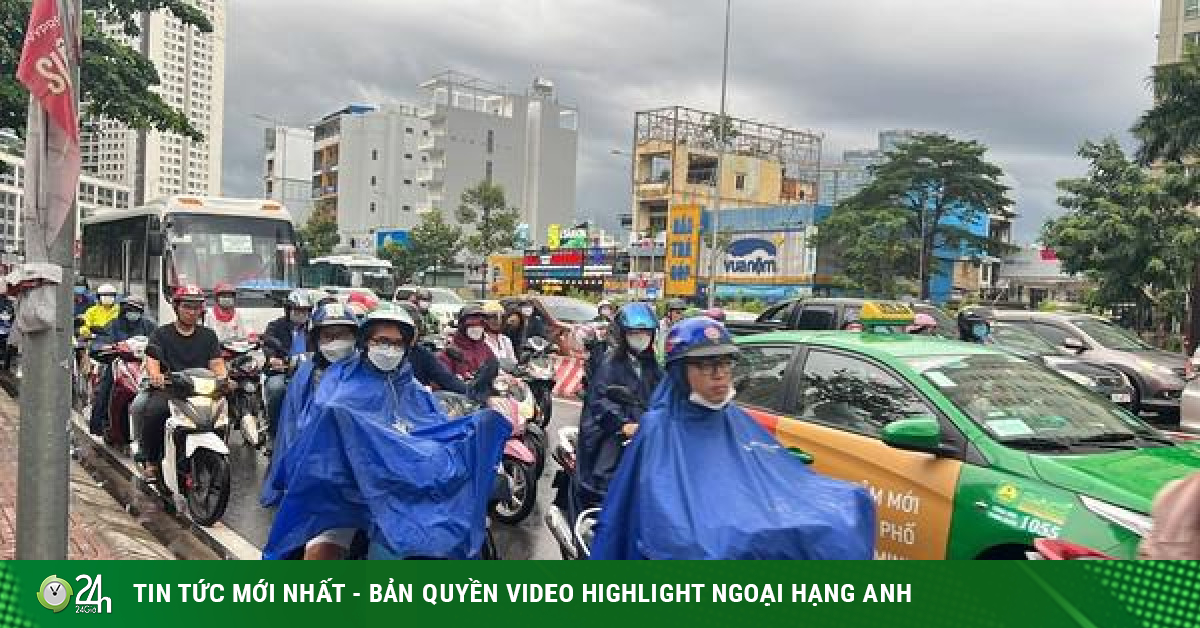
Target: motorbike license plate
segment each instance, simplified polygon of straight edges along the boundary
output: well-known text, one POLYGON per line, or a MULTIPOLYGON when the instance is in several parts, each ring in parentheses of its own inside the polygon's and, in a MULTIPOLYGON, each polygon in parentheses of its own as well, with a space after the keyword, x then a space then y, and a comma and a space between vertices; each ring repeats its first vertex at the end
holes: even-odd
POLYGON ((1111 395, 1111 400, 1115 403, 1130 403, 1132 400, 1132 395, 1128 393, 1116 393, 1111 395))

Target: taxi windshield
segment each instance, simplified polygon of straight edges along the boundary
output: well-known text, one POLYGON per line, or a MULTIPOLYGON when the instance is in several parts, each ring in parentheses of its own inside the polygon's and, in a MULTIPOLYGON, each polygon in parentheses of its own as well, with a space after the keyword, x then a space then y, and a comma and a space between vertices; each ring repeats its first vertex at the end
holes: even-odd
POLYGON ((1162 439, 1161 435, 1121 408, 1043 367, 1010 355, 984 354, 916 357, 905 360, 955 405, 1000 442, 1017 446, 1033 443, 1056 445, 1063 449, 1077 445, 1110 443, 1116 445, 1139 438, 1162 439))

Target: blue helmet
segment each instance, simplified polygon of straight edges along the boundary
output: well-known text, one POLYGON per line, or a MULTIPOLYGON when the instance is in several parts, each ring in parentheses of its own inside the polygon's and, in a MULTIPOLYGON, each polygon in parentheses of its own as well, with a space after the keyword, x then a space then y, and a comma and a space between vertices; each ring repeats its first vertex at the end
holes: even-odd
POLYGON ((653 309, 645 303, 639 302, 632 302, 621 307, 616 317, 616 324, 624 330, 656 330, 658 326, 657 318, 653 309))
POLYGON ((670 330, 665 341, 666 362, 669 364, 679 360, 694 357, 729 356, 738 354, 739 350, 728 331, 721 323, 706 317, 694 317, 676 323, 670 330))
POLYGON ((352 310, 340 302, 334 302, 325 304, 315 309, 311 316, 311 322, 310 335, 314 341, 321 328, 333 326, 344 326, 356 330, 359 324, 352 310))

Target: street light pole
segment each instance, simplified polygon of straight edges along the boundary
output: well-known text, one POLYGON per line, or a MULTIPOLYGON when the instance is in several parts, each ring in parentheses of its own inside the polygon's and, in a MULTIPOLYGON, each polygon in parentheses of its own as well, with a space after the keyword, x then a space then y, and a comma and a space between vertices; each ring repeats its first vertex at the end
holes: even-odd
POLYGON ((717 267, 717 238, 720 222, 721 192, 721 177, 724 158, 726 135, 726 104, 729 46, 731 7, 731 0, 726 0, 726 6, 720 105, 718 121, 718 133, 717 164, 715 178, 713 217, 709 242, 710 253, 707 304, 710 309, 715 306, 716 273, 717 267))

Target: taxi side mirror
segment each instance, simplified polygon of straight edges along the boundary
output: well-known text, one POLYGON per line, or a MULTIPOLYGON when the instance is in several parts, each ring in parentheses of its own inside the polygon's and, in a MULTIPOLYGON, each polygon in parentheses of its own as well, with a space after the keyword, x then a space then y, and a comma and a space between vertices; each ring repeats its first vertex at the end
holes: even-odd
POLYGON ((1081 353, 1087 350, 1087 348, 1082 341, 1074 337, 1068 337, 1063 340, 1063 345, 1066 349, 1074 351, 1077 353, 1081 353))
POLYGON ((881 434, 881 438, 885 444, 898 449, 940 455, 945 453, 941 446, 940 425, 934 416, 923 415, 894 421, 884 427, 881 434))

